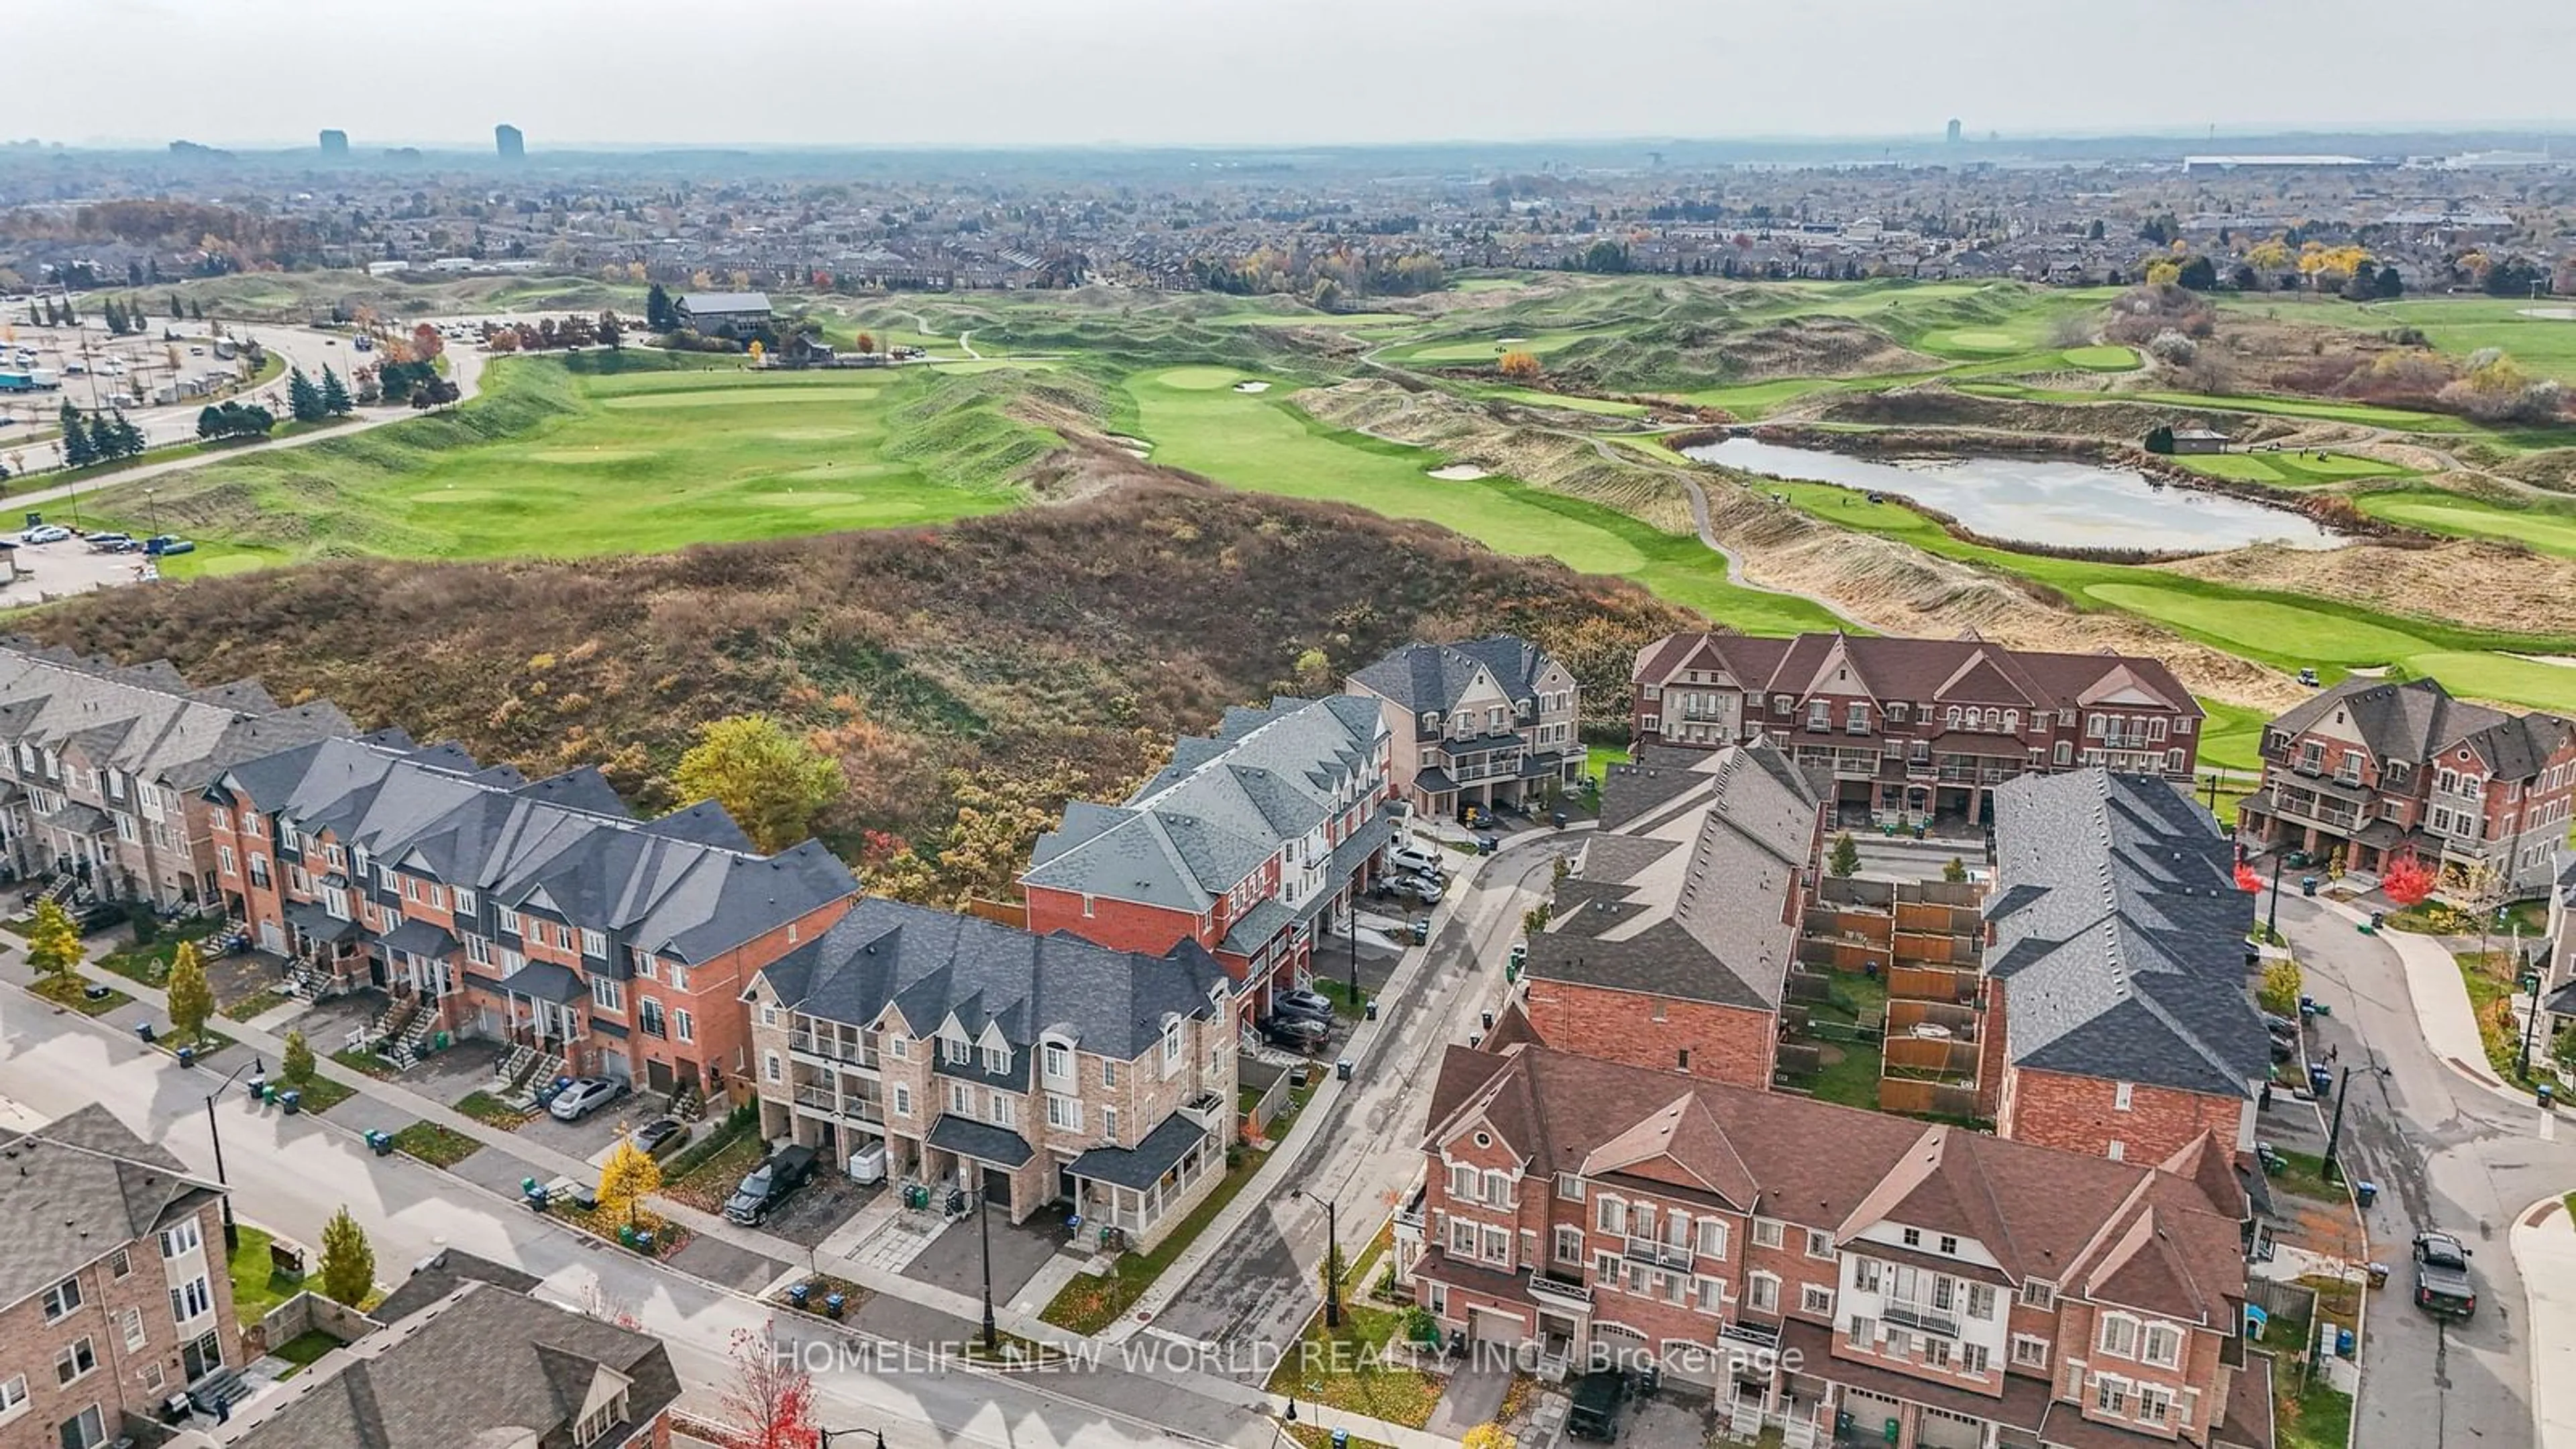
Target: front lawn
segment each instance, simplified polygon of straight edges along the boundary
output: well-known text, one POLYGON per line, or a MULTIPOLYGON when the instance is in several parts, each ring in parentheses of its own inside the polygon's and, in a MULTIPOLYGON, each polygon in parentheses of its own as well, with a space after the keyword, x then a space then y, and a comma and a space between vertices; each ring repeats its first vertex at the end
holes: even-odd
POLYGON ((248 1022, 294 999, 281 990, 271 988, 262 990, 222 1008, 220 1014, 227 1019, 239 1022, 248 1022))
POLYGON ((449 1168, 471 1156, 484 1146, 480 1140, 438 1123, 419 1121, 398 1130, 391 1136, 396 1149, 433 1167, 449 1168))
POLYGON ((1265 1155, 1240 1149, 1225 1176, 1183 1222, 1148 1253, 1121 1253, 1107 1276, 1076 1274, 1040 1314, 1044 1321, 1085 1335, 1101 1332, 1130 1310, 1157 1278, 1207 1227, 1258 1171, 1265 1155))
POLYGON ((454 1104, 455 1110, 476 1121, 505 1130, 515 1130, 526 1124, 529 1114, 478 1088, 454 1104))
MULTIPOLYGON (((2475 951, 2455 953, 2489 1064, 2499 1076, 2512 1081, 2520 1075, 2522 1041, 2510 1000, 2518 989, 2508 951, 2489 951, 2483 958, 2475 951)), ((2545 1050, 2545 1043, 2535 1043, 2535 1054, 2545 1050)))
POLYGON ((357 1049, 342 1049, 331 1054, 331 1059, 348 1069, 379 1080, 391 1080, 399 1074, 392 1064, 371 1052, 357 1049))
POLYGON ((111 972, 157 989, 166 987, 172 959, 183 938, 176 936, 166 936, 147 947, 118 951, 98 959, 95 964, 111 972))
POLYGON ((1403 1337, 1409 1312, 1346 1303, 1339 1330, 1326 1330, 1320 1312, 1271 1376, 1268 1390, 1417 1429, 1427 1424, 1445 1388, 1446 1379, 1413 1366, 1412 1347, 1403 1337))
POLYGON ((326 1112, 355 1096, 356 1089, 334 1080, 317 1075, 301 1083, 278 1082, 280 1089, 298 1091, 300 1110, 311 1113, 326 1112))
POLYGON ((741 1179, 759 1165, 766 1154, 766 1146, 755 1128, 746 1125, 727 1127, 718 1135, 682 1151, 668 1166, 661 1195, 702 1211, 718 1213, 741 1179))
POLYGON ((304 1279, 275 1271, 271 1259, 272 1234, 243 1222, 237 1229, 237 1244, 229 1256, 229 1271, 237 1314, 245 1325, 256 1323, 304 1289, 304 1279))
POLYGON ((2352 1397, 2331 1387, 2320 1377, 2301 1391, 2295 1391, 2284 1381, 2291 1372, 2276 1359, 2275 1411, 2278 1449, 2348 1449, 2351 1439, 2351 1421, 2353 1402, 2352 1397))
POLYGON ((33 994, 51 1003, 88 1016, 99 1016, 132 1002, 133 998, 119 990, 107 989, 94 998, 87 993, 88 982, 79 977, 52 976, 41 979, 30 988, 33 994))
POLYGON ((2285 1164, 2279 1172, 2268 1175, 2273 1191, 2327 1203, 2340 1203, 2348 1200, 2345 1190, 2327 1178, 2323 1157, 2317 1155, 2283 1149, 2279 1153, 2285 1164))

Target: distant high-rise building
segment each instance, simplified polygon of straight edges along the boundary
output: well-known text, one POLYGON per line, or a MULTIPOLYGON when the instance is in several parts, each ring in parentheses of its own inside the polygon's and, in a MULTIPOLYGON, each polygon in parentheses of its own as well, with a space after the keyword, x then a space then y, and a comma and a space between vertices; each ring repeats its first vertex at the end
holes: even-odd
POLYGON ((1947 122, 1946 138, 1949 144, 1956 145, 1962 141, 1962 123, 1959 119, 1953 118, 1947 122))
POLYGON ((516 126, 505 123, 495 126, 496 149, 499 157, 506 161, 523 160, 525 152, 523 134, 516 126))
POLYGON ((324 129, 319 134, 320 149, 324 160, 346 160, 349 154, 349 144, 347 132, 337 129, 324 129))

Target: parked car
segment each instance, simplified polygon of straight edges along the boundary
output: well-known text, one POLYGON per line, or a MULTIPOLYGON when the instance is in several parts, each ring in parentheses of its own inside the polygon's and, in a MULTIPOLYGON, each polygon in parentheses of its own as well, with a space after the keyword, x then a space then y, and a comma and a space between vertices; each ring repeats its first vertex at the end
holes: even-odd
POLYGON ((549 1104, 548 1111, 557 1120, 568 1122, 577 1121, 591 1112, 625 1094, 629 1089, 625 1083, 613 1079, 589 1077, 575 1080, 555 1096, 549 1104))
POLYGON ((118 532, 90 534, 86 541, 91 550, 97 552, 121 552, 132 548, 136 542, 129 534, 118 532))
POLYGON ((743 1178, 722 1208, 725 1218, 744 1225, 758 1225, 810 1177, 818 1155, 811 1146, 792 1145, 779 1149, 743 1178))
POLYGON ((35 545, 49 544, 69 539, 72 535, 69 529, 60 525, 47 524, 24 530, 19 541, 24 544, 35 545))
POLYGON ((1444 862, 1439 851, 1408 843, 1396 846, 1387 856, 1388 865, 1395 870, 1408 871, 1438 877, 1444 874, 1444 862))
POLYGON ((2416 1277, 2416 1305, 2438 1316, 2464 1320, 2475 1315, 2478 1295, 2466 1261, 2474 1252, 2448 1233, 2428 1231, 2418 1233, 2412 1242, 2416 1277))
POLYGON ((1401 875, 1380 881, 1378 889, 1380 895, 1414 901, 1426 906, 1437 904, 1444 895, 1441 885, 1427 877, 1416 875, 1401 875))
POLYGON ((1302 1051, 1321 1045, 1329 1036, 1329 1027, 1325 1022, 1309 1017, 1289 1015, 1273 1015, 1259 1024, 1265 1039, 1276 1045, 1302 1051))
POLYGON ((1328 1021, 1333 1017, 1335 1010, 1330 999, 1311 989, 1296 989, 1274 995, 1273 1008, 1275 1013, 1308 1016, 1328 1021))
POLYGON ((98 902, 79 909, 73 915, 78 930, 84 935, 94 934, 128 922, 132 916, 126 905, 110 902, 98 902))
POLYGON ((1610 1442, 1617 1438, 1617 1412, 1626 1393, 1625 1376, 1613 1370, 1594 1370, 1581 1376, 1575 1386, 1566 1423, 1566 1432, 1571 1437, 1610 1442))
POLYGON ((691 1131, 688 1125, 670 1117, 661 1117, 648 1122, 634 1132, 633 1139, 638 1147, 650 1156, 660 1158, 676 1152, 690 1140, 691 1131))

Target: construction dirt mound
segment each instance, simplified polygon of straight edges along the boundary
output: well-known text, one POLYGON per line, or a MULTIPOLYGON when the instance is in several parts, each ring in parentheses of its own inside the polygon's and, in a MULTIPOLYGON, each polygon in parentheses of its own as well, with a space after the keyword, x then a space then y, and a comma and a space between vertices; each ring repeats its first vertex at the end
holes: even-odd
POLYGON ((2576 559, 2539 553, 2515 543, 2461 540, 2430 547, 2375 546, 2366 542, 2335 550, 2302 550, 2263 544, 2162 565, 2166 570, 2232 585, 2333 598, 2401 614, 2422 613, 2427 601, 2439 600, 2442 622, 2517 634, 2559 625, 2569 599, 2576 598, 2576 559))
POLYGON ((1435 390, 1413 391, 1385 378, 1368 378, 1299 393, 1294 403, 1321 422, 1438 453, 1444 463, 1466 463, 1534 486, 1616 509, 1667 533, 1688 535, 1692 528, 1687 489, 1672 473, 1631 462, 1612 445, 1514 420, 1529 416, 1527 409, 1488 407, 1435 390))
POLYGON ((1715 349, 1726 378, 1752 380, 1811 377, 1860 377, 1939 369, 1940 361, 1904 347, 1883 332, 1847 319, 1810 318, 1786 320, 1728 340, 1715 349))
POLYGON ((1819 421, 1889 426, 1950 427, 2116 440, 2135 443, 2157 426, 2215 428, 2241 443, 2258 443, 2291 434, 2296 428, 2285 420, 2202 408, 2188 408, 2107 398, 2101 403, 2061 403, 1975 395, 1937 383, 1872 392, 1840 392, 1823 397, 1812 409, 1784 408, 1781 418, 1797 414, 1819 421))

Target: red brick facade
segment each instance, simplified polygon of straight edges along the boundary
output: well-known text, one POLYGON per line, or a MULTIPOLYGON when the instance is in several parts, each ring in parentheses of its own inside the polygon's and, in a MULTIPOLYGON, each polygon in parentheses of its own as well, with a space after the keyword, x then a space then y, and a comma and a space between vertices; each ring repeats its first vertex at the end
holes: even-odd
POLYGON ((2237 1151, 2251 1151, 2254 1103, 2240 1094, 2216 1095, 2018 1067, 2007 1072, 1996 1115, 1996 1132, 2015 1140, 2107 1157, 2119 1161, 2158 1162, 2211 1134, 2237 1151))
POLYGON ((1552 1048, 1637 1067, 1681 1071, 1711 1080, 1759 1088, 1772 1081, 1779 1029, 1777 1013, 1631 992, 1568 981, 1531 979, 1522 1002, 1535 1035, 1552 1048))

